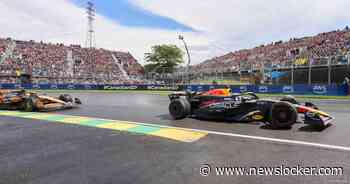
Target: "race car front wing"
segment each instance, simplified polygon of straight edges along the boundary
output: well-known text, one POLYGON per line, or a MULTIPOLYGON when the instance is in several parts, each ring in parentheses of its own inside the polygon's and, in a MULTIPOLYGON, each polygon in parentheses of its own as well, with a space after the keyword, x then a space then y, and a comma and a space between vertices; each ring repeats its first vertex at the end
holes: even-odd
POLYGON ((304 114, 304 123, 307 124, 315 126, 323 127, 327 127, 335 118, 328 114, 324 112, 317 109, 311 108, 306 106, 298 105, 297 106, 297 111, 304 114))
POLYGON ((308 113, 305 113, 305 118, 304 123, 307 124, 315 126, 326 127, 334 120, 334 117, 328 116, 323 116, 319 114, 310 112, 306 112, 308 113))

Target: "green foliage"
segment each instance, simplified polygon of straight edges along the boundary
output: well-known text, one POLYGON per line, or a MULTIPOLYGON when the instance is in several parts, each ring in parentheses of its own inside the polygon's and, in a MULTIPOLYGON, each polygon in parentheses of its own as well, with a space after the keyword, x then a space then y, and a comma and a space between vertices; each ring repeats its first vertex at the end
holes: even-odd
POLYGON ((184 62, 182 50, 175 45, 156 45, 152 47, 152 52, 150 53, 146 53, 145 56, 145 61, 148 63, 144 66, 146 72, 167 73, 172 73, 178 65, 184 62))

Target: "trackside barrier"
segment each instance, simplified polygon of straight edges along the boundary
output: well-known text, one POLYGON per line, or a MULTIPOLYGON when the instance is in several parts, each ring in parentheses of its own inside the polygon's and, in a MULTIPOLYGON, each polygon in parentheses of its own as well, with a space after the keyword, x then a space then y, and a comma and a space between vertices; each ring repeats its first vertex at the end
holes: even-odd
MULTIPOLYGON (((207 91, 211 89, 218 88, 222 88, 225 86, 217 85, 179 85, 175 86, 163 85, 109 85, 107 84, 103 85, 81 84, 24 84, 2 83, 0 85, 0 89, 30 89, 55 90, 59 89, 78 90, 151 90, 178 91, 182 90, 201 91, 207 91)), ((318 95, 341 96, 345 96, 349 94, 349 89, 348 85, 345 84, 341 85, 292 85, 294 86, 286 85, 242 85, 238 86, 234 85, 230 86, 233 92, 236 93, 247 92, 264 93, 295 94, 313 94, 318 95)))
MULTIPOLYGON (((284 85, 244 85, 240 86, 230 86, 232 90, 234 93, 249 92, 261 93, 278 94, 307 94, 335 96, 345 96, 349 94, 349 89, 347 85, 294 85, 292 86, 288 85, 282 86, 284 85)), ((199 91, 206 91, 210 89, 217 88, 222 88, 225 86, 201 85, 188 85, 190 86, 185 86, 182 88, 186 90, 199 91)))
POLYGON ((22 84, 4 83, 0 84, 0 89, 27 89, 56 90, 62 89, 69 90, 156 90, 173 91, 180 90, 183 88, 180 86, 158 85, 109 85, 107 84, 103 85, 81 84, 22 84))

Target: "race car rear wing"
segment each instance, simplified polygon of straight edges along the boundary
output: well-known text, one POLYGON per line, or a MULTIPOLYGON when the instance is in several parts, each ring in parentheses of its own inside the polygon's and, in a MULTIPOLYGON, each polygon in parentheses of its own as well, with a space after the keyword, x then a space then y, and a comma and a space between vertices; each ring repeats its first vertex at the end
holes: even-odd
POLYGON ((168 96, 170 100, 171 101, 175 99, 177 99, 181 96, 188 96, 188 93, 184 92, 174 92, 168 95, 168 96))

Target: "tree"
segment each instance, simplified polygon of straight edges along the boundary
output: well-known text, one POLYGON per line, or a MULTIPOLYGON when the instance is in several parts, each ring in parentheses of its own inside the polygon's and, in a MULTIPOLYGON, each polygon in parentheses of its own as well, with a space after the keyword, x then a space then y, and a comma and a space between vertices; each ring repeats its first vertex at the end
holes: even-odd
POLYGON ((182 50, 175 45, 167 45, 163 44, 165 45, 156 45, 152 47, 152 52, 150 53, 146 53, 145 56, 145 60, 147 63, 145 66, 145 70, 146 72, 165 73, 172 73, 179 64, 184 63, 183 54, 182 50))

